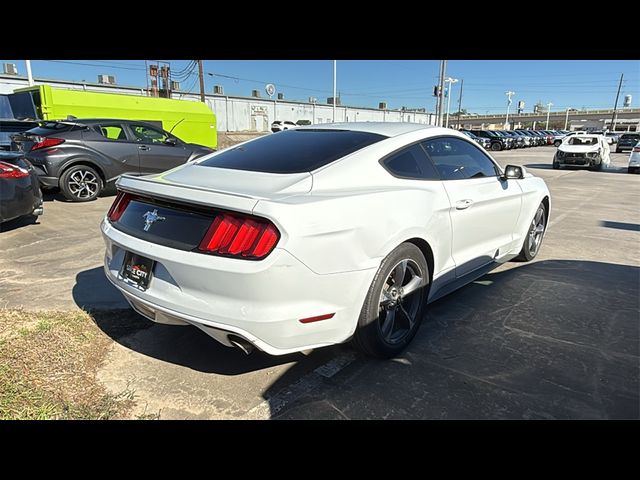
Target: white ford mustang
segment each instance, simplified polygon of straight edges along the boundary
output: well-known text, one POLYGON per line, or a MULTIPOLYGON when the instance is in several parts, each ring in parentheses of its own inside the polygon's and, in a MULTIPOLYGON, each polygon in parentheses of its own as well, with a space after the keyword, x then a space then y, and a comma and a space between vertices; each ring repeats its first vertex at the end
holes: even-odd
POLYGON ((352 340, 367 353, 382 357, 396 356, 413 339, 428 303, 481 276, 494 266, 518 256, 527 262, 537 255, 549 220, 550 194, 543 180, 514 165, 502 169, 483 149, 465 135, 449 129, 404 123, 347 123, 309 126, 257 138, 163 173, 144 177, 122 176, 117 183, 119 194, 101 226, 106 246, 105 273, 138 313, 159 323, 194 325, 225 345, 238 347, 248 353, 254 346, 272 355, 285 354, 352 340))

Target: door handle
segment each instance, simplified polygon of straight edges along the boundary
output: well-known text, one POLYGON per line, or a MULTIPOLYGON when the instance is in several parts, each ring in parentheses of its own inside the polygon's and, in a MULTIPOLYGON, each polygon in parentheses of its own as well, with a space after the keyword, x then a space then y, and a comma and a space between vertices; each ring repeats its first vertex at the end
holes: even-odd
POLYGON ((151 150, 149 149, 151 148, 145 145, 142 145, 138 146, 139 151, 140 150, 147 151, 151 150))
POLYGON ((457 201, 455 205, 457 210, 462 210, 470 207, 474 203, 473 200, 469 199, 465 199, 463 200, 457 201))

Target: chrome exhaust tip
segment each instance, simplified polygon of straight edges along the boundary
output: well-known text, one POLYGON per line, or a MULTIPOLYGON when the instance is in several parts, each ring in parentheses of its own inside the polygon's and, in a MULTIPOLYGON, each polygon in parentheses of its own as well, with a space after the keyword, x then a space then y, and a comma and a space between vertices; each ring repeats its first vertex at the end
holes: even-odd
POLYGON ((228 335, 227 339, 233 346, 239 349, 247 355, 249 355, 254 350, 254 346, 251 343, 240 337, 235 335, 228 335))

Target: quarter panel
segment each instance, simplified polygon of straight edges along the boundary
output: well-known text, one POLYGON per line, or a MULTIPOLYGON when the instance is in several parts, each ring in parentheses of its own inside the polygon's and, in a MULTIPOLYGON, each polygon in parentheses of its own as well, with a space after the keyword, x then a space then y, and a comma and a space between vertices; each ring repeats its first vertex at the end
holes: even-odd
POLYGON ((451 266, 449 203, 440 181, 427 182, 408 180, 397 180, 398 184, 403 184, 405 188, 396 187, 371 191, 348 191, 295 197, 279 203, 262 200, 257 203, 252 213, 274 219, 286 232, 279 247, 285 249, 315 272, 321 274, 330 274, 378 267, 381 260, 402 242, 414 237, 423 238, 431 245, 434 254, 435 274, 451 266))

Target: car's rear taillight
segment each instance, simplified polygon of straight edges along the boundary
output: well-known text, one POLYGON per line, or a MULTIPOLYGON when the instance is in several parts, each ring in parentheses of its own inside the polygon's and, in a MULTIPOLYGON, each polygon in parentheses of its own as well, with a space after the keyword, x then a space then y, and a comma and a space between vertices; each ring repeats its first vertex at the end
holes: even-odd
POLYGON ((61 144, 65 142, 64 139, 49 137, 45 137, 36 143, 31 147, 31 151, 34 151, 40 149, 56 146, 61 144))
POLYGON ((29 172, 23 168, 4 162, 0 162, 0 178, 23 178, 29 176, 29 172))
POLYGON ((261 259, 265 257, 272 251, 280 237, 280 233, 274 225, 267 220, 261 218, 224 213, 217 216, 209 228, 198 248, 200 252, 232 257, 252 259, 261 259))
POLYGON ((109 220, 113 222, 117 221, 122 215, 127 207, 132 198, 131 194, 124 192, 119 192, 117 196, 109 210, 107 215, 109 220))

